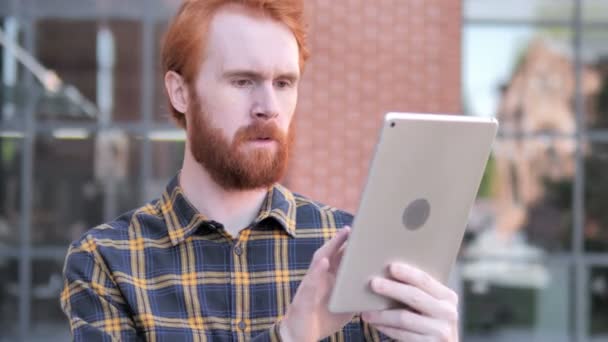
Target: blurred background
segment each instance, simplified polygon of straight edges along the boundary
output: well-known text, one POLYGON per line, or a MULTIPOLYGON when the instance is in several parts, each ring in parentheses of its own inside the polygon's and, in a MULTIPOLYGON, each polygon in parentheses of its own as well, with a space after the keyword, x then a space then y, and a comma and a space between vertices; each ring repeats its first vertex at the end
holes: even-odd
MULTIPOLYGON (((296 123, 298 136, 291 166, 284 183, 297 192, 355 212, 384 111, 436 112, 498 117, 502 126, 474 206, 452 282, 461 295, 463 341, 608 341, 608 62, 608 0, 306 0, 311 26, 310 44, 313 54, 303 79, 296 123)), ((171 123, 162 85, 158 53, 164 29, 179 4, 178 0, 0 0, 0 341, 68 341, 69 328, 59 305, 62 266, 68 244, 88 229, 159 196, 167 181, 180 169, 185 134, 171 123)))

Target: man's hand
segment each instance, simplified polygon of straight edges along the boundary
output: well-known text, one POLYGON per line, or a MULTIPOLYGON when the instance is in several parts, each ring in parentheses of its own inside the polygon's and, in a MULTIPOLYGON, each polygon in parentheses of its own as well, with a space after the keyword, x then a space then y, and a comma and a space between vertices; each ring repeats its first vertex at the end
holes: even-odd
POLYGON ((400 263, 389 264, 389 272, 392 279, 380 278, 374 278, 371 283, 372 291, 395 300, 408 306, 410 309, 396 309, 368 312, 362 313, 362 318, 381 332, 392 338, 402 341, 437 341, 454 342, 458 341, 458 297, 456 293, 436 280, 426 273, 416 268, 400 263))
POLYGON ((337 267, 339 265, 350 230, 349 226, 345 227, 333 238, 316 251, 310 266, 297 291, 292 302, 288 308, 285 316, 280 324, 280 334, 283 341, 317 341, 336 332, 349 322, 353 317, 355 313, 346 313, 336 314, 329 312, 328 307, 329 298, 335 282, 337 267))

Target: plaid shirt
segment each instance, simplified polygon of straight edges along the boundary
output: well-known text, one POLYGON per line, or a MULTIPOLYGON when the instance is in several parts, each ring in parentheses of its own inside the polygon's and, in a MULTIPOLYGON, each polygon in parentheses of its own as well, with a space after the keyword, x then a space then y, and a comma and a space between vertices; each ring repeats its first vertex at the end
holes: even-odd
MULTIPOLYGON (((64 270, 65 285, 61 295, 61 305, 69 320, 74 339, 78 341, 103 341, 143 339, 153 341, 224 341, 237 340, 278 341, 278 323, 283 316, 311 262, 313 253, 342 227, 353 220, 350 214, 313 202, 278 185, 270 188, 256 219, 235 238, 226 232, 220 223, 208 220, 188 202, 176 176, 169 184, 161 198, 123 215, 112 222, 92 229, 69 247, 64 270)), ((381 340, 380 334, 357 317, 328 340, 335 341, 381 340)))

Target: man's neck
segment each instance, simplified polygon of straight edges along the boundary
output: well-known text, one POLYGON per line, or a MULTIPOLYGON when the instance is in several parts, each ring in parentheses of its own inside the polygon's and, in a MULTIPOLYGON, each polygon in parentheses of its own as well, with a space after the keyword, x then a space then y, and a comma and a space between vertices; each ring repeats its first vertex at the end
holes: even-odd
POLYGON ((227 191, 220 186, 213 180, 209 174, 193 157, 186 146, 186 151, 179 181, 186 197, 195 208, 202 214, 208 218, 223 224, 226 231, 235 237, 255 219, 267 194, 267 188, 243 191, 227 191))

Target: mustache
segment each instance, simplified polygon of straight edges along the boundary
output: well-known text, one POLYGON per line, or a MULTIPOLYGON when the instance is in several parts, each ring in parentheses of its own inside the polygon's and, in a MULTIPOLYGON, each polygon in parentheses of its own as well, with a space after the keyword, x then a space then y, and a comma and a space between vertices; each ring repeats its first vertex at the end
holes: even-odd
POLYGON ((252 124, 238 129, 235 136, 237 142, 241 142, 250 140, 263 139, 267 139, 276 141, 280 142, 286 140, 285 135, 276 124, 277 123, 271 122, 266 123, 257 121, 252 124))

